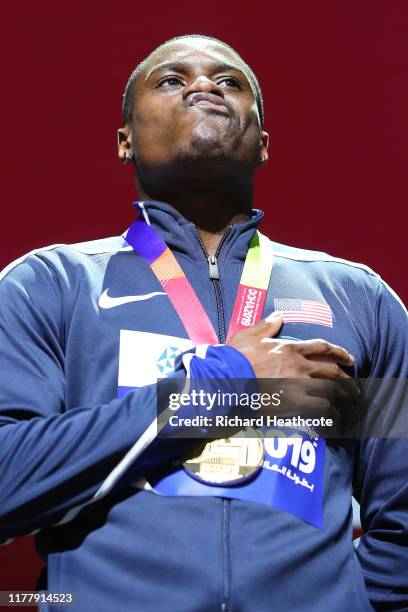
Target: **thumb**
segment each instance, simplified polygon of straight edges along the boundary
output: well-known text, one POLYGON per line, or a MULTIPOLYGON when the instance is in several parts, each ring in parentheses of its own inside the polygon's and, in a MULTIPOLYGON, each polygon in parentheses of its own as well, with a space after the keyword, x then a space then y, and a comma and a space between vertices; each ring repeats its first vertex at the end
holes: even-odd
POLYGON ((252 329, 255 334, 264 337, 272 337, 276 336, 279 332, 283 324, 283 315, 279 312, 273 312, 269 316, 255 324, 252 329))

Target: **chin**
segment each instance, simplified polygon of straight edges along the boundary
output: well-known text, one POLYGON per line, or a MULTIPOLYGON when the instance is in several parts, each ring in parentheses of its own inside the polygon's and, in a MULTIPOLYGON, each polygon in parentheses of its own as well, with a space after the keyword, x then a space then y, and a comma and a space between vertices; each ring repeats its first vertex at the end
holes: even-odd
POLYGON ((221 160, 227 159, 228 157, 225 152, 223 143, 219 139, 211 138, 194 138, 189 144, 180 150, 177 157, 181 161, 192 161, 190 162, 198 161, 221 160))
POLYGON ((202 154, 209 155, 210 157, 219 155, 219 154, 224 152, 225 144, 225 135, 224 130, 220 130, 220 127, 217 122, 211 121, 201 121, 192 128, 188 141, 188 145, 183 149, 193 155, 196 154, 202 154))

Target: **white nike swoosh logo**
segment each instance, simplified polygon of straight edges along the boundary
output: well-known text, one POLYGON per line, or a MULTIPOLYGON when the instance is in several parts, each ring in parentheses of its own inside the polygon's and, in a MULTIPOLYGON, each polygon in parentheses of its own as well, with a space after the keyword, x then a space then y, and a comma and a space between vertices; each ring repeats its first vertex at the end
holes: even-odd
POLYGON ((164 292, 154 292, 146 294, 130 296, 116 297, 112 297, 108 296, 108 289, 106 289, 101 295, 99 299, 98 304, 100 308, 107 309, 115 307, 132 302, 142 301, 150 299, 156 296, 163 295, 168 295, 164 292))

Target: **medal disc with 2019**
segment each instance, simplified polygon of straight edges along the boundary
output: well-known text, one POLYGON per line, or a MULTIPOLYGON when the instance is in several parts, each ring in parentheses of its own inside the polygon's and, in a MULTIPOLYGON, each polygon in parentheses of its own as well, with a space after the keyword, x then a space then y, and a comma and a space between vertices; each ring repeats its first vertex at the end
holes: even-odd
MULTIPOLYGON (((165 495, 217 496, 263 503, 286 511, 319 528, 323 528, 323 502, 325 439, 300 430, 286 430, 266 429, 261 435, 253 430, 241 431, 225 440, 210 440, 199 455, 184 462, 183 466, 176 466, 164 476, 149 480, 154 492, 165 495)), ((218 344, 218 338, 210 320, 176 258, 159 235, 150 225, 142 202, 137 202, 136 206, 143 215, 138 217, 126 234, 126 240, 140 256, 144 258, 161 284, 183 324, 193 344, 218 344)), ((227 338, 239 330, 250 327, 261 318, 272 269, 273 255, 270 241, 257 231, 250 242, 234 306, 227 338)))

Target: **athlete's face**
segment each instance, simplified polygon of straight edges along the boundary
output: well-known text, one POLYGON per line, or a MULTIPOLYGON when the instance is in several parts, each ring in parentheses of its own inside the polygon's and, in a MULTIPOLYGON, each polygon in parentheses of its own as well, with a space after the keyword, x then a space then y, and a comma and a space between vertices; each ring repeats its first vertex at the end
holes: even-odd
POLYGON ((233 52, 219 43, 203 39, 186 38, 166 45, 164 49, 151 55, 144 70, 138 77, 134 85, 134 102, 132 123, 119 130, 119 156, 123 159, 126 152, 134 154, 136 163, 149 168, 165 165, 179 159, 232 159, 254 166, 258 164, 261 156, 267 158, 268 134, 260 129, 260 122, 254 92, 244 66, 233 52))

